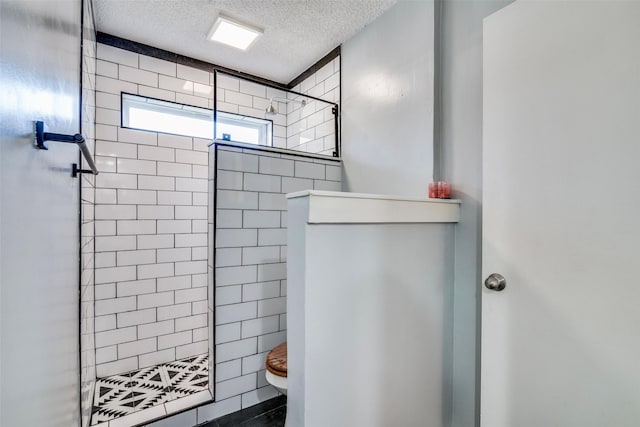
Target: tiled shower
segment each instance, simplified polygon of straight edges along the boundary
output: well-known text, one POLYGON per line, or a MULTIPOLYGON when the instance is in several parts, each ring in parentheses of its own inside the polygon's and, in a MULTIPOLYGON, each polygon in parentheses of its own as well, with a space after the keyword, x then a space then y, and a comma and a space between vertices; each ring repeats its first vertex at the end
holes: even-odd
MULTIPOLYGON (((95 199, 95 336, 97 384, 95 390, 93 424, 124 416, 141 409, 154 410, 153 417, 164 415, 170 407, 161 405, 176 398, 199 393, 203 400, 210 399, 208 381, 199 377, 208 377, 208 335, 206 255, 207 153, 208 140, 124 128, 120 126, 121 93, 160 95, 157 82, 167 79, 189 78, 189 84, 202 89, 199 103, 208 105, 212 90, 209 84, 210 73, 186 68, 98 43, 96 71, 96 138, 95 157, 100 173, 96 178, 95 199), (189 372, 186 360, 196 369, 189 372)), ((195 101, 196 95, 166 91, 162 95, 169 100, 195 101)))
POLYGON ((84 79, 86 134, 95 133, 94 155, 100 175, 83 179, 83 236, 85 263, 83 303, 83 425, 133 425, 198 405, 197 420, 203 422, 274 397, 278 394, 264 379, 264 359, 268 350, 286 339, 286 192, 308 189, 341 190, 341 162, 332 156, 337 153, 335 104, 339 102, 339 56, 294 87, 299 93, 311 95, 307 104, 279 102, 277 117, 264 115, 269 98, 301 99, 283 90, 214 71, 198 63, 187 65, 108 45, 85 40, 85 61, 93 62, 84 79), (212 140, 121 127, 121 93, 128 93, 212 110, 216 91, 218 111, 222 111, 273 120, 273 147, 254 147, 222 141, 212 146, 212 140))
MULTIPOLYGON (((147 93, 148 89, 157 86, 158 74, 138 67, 157 69, 143 57, 139 64, 137 54, 98 44, 96 124, 97 128, 96 161, 101 172, 96 181, 96 337, 98 377, 106 376, 201 354, 206 352, 206 251, 207 151, 208 140, 124 128, 120 127, 120 93, 147 93)), ((178 71, 173 63, 173 75, 178 71)), ((203 76, 191 75, 201 80, 203 76)))

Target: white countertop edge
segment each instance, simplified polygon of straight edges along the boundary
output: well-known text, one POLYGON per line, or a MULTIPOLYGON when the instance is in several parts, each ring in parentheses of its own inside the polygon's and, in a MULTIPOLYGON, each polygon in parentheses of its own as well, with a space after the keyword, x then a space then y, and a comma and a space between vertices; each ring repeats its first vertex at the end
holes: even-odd
POLYGON ((304 221, 309 224, 367 224, 436 223, 457 223, 460 219, 460 200, 419 198, 411 197, 310 190, 287 194, 290 203, 308 203, 307 216, 304 221))
POLYGON ((422 197, 399 196, 375 194, 342 192, 315 190, 305 190, 286 194, 287 199, 291 199, 309 196, 336 197, 346 198, 363 199, 391 200, 398 201, 426 202, 431 203, 460 204, 462 202, 458 199, 438 199, 422 197))

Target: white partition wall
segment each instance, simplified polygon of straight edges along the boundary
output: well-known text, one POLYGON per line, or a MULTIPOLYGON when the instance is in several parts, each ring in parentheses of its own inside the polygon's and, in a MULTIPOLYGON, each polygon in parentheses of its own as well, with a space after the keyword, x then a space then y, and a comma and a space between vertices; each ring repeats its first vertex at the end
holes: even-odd
POLYGON ((345 193, 309 191, 289 195, 288 240, 288 289, 287 302, 288 324, 288 425, 299 427, 344 426, 424 426, 435 427, 444 425, 444 390, 448 389, 443 357, 450 335, 450 324, 447 320, 453 274, 453 224, 459 218, 459 204, 454 201, 435 201, 345 193))

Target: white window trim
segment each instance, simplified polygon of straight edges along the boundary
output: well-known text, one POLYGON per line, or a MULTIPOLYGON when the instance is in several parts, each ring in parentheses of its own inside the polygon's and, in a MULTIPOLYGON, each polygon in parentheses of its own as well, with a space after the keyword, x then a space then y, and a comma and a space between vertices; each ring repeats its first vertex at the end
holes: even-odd
MULTIPOLYGON (((129 112, 129 108, 134 107, 154 112, 169 114, 202 120, 210 121, 212 125, 211 130, 211 135, 207 136, 174 132, 167 132, 174 134, 207 139, 213 139, 214 126, 213 110, 174 102, 162 100, 121 92, 122 112, 122 120, 121 127, 127 128, 166 133, 164 130, 142 127, 132 126, 130 122, 129 112)), ((232 113, 217 111, 216 116, 217 122, 231 125, 240 126, 258 131, 258 145, 265 146, 273 146, 273 121, 266 119, 258 118, 232 113)), ((256 144, 252 142, 237 140, 230 141, 256 144)), ((223 139, 221 135, 218 139, 223 139)))

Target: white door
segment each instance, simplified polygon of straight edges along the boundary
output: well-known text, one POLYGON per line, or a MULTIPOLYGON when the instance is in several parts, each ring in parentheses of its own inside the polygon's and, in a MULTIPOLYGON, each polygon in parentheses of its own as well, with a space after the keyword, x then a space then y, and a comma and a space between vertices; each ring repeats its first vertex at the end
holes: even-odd
POLYGON ((482 288, 481 427, 623 427, 640 425, 640 2, 518 1, 484 20, 484 121, 483 280, 492 273, 502 273, 507 283, 503 292, 482 288))

